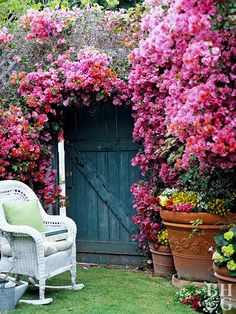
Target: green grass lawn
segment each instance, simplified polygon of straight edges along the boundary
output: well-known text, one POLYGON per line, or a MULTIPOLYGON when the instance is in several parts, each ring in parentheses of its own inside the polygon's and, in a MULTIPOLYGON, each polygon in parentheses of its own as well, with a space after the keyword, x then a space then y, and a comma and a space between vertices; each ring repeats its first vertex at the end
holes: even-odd
MULTIPOLYGON (((170 281, 159 277, 154 277, 146 273, 123 269, 96 268, 78 268, 78 278, 77 283, 85 283, 85 289, 78 291, 74 291, 56 290, 58 291, 47 290, 46 297, 53 297, 53 302, 49 305, 41 306, 37 306, 22 304, 18 304, 15 314, 40 313, 64 313, 104 314, 108 313, 115 314, 139 314, 143 313, 164 314, 189 314, 195 312, 185 306, 174 302, 175 289, 171 285, 170 281)), ((56 277, 52 280, 48 280, 47 284, 62 285, 69 284, 69 272, 56 277)), ((27 298, 37 298, 37 291, 35 288, 28 291, 27 298)))

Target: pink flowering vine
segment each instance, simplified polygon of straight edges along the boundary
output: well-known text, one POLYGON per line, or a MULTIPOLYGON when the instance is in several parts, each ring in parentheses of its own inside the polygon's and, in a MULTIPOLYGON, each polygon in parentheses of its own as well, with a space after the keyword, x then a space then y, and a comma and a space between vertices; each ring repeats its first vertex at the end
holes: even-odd
POLYGON ((57 10, 53 11, 46 9, 42 11, 38 11, 30 8, 25 16, 22 17, 22 23, 23 27, 27 32, 26 39, 30 41, 35 40, 38 42, 42 43, 46 41, 51 37, 58 37, 58 45, 62 45, 66 43, 65 39, 61 38, 66 31, 70 31, 74 32, 75 28, 73 26, 77 19, 77 13, 74 11, 57 10))
MULTIPOLYGON (((132 163, 139 166, 143 175, 149 176, 149 186, 150 190, 163 187, 164 182, 168 187, 180 184, 179 175, 198 164, 201 172, 219 169, 226 172, 236 166, 235 105, 235 78, 236 40, 234 31, 217 25, 224 20, 217 8, 219 1, 207 0, 196 1, 192 0, 155 0, 146 2, 146 6, 150 9, 142 17, 141 28, 143 32, 138 48, 134 49, 130 57, 132 67, 129 77, 129 84, 132 96, 135 123, 133 134, 134 139, 143 145, 143 150, 134 157, 132 163)), ((142 200, 137 196, 144 190, 142 186, 137 186, 133 191, 136 207, 142 206, 142 200)), ((140 237, 143 237, 142 221, 135 221, 140 229, 140 237)), ((144 209, 142 218, 144 222, 150 218, 144 209)), ((186 208, 176 208, 177 211, 190 211, 186 208)))
POLYGON ((45 129, 45 125, 48 121, 46 114, 39 114, 36 112, 26 114, 17 106, 9 105, 8 110, 0 109, 0 141, 1 145, 0 156, 0 179, 16 179, 25 182, 31 182, 40 197, 47 203, 55 203, 55 198, 59 196, 60 192, 59 188, 54 189, 55 171, 49 169, 52 157, 51 144, 52 137, 45 129))

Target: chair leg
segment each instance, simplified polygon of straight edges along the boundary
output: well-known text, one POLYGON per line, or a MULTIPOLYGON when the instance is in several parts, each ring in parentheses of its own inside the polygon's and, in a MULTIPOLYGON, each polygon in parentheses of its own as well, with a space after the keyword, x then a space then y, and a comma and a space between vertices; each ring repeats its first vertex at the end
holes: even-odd
POLYGON ((39 282, 39 299, 41 300, 45 299, 45 286, 46 280, 44 279, 40 279, 39 282))
POLYGON ((76 288, 76 264, 72 266, 71 267, 71 271, 70 269, 71 277, 71 282, 72 290, 75 286, 76 288))

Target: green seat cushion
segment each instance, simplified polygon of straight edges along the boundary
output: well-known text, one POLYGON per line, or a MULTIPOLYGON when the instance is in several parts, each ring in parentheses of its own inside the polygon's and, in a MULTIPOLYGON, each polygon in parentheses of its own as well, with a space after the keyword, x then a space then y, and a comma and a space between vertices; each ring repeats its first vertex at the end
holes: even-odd
POLYGON ((29 201, 25 201, 17 203, 10 202, 8 203, 3 203, 2 205, 8 223, 14 225, 23 225, 32 227, 36 229, 40 232, 44 232, 46 231, 40 211, 38 201, 36 200, 33 200, 29 201))

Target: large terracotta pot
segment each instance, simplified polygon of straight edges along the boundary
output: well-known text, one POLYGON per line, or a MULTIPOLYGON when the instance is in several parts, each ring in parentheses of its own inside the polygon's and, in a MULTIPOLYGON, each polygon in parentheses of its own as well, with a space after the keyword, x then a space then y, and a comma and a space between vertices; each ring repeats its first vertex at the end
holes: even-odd
POLYGON ((175 267, 177 272, 178 278, 191 281, 202 281, 215 282, 216 280, 213 273, 212 264, 212 256, 208 249, 211 247, 215 248, 215 242, 213 237, 219 233, 222 226, 236 218, 236 214, 229 214, 228 216, 224 217, 208 213, 181 213, 164 210, 161 210, 161 217, 168 230, 169 239, 170 245, 174 260, 175 267), (190 222, 198 219, 202 221, 202 225, 195 226, 190 222))
POLYGON ((152 257, 154 269, 154 274, 166 277, 174 274, 175 272, 175 270, 173 258, 170 248, 170 247, 165 246, 161 246, 157 249, 155 249, 151 244, 150 246, 150 250, 152 254, 152 257))
POLYGON ((230 273, 226 267, 216 267, 213 263, 214 274, 217 279, 218 285, 221 298, 221 304, 223 308, 223 313, 231 314, 235 314, 236 312, 236 277, 231 277, 230 273))

